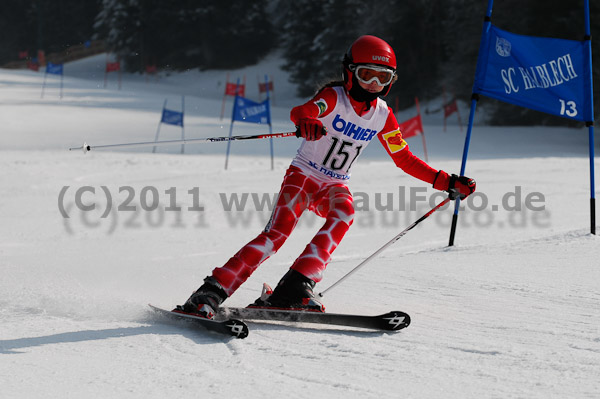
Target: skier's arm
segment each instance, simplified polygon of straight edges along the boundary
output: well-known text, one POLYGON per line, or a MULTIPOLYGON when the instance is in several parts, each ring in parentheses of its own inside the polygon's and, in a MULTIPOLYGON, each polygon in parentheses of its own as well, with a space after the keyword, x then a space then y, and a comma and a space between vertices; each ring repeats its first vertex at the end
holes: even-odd
POLYGON ((299 121, 304 118, 313 118, 311 119, 321 118, 329 114, 334 109, 337 102, 337 94, 334 89, 330 87, 327 87, 320 91, 311 99, 304 104, 295 107, 291 110, 290 117, 291 121, 296 125, 298 125, 299 121))
POLYGON ((410 175, 423 181, 432 184, 434 188, 443 191, 455 188, 462 194, 466 196, 475 191, 475 180, 462 176, 450 175, 442 170, 436 170, 430 166, 411 152, 407 143, 402 137, 397 121, 390 107, 388 118, 384 127, 378 135, 380 141, 397 166, 410 175))
POLYGON ((293 108, 290 115, 290 118, 299 131, 302 137, 308 140, 317 140, 326 134, 326 130, 319 119, 329 114, 335 107, 337 100, 337 95, 334 89, 327 87, 318 93, 310 100, 304 104, 293 108))
POLYGON ((389 114, 384 127, 381 132, 377 135, 381 143, 397 166, 410 175, 428 183, 433 184, 439 171, 430 166, 411 152, 407 143, 403 138, 397 121, 391 109, 389 109, 389 114))

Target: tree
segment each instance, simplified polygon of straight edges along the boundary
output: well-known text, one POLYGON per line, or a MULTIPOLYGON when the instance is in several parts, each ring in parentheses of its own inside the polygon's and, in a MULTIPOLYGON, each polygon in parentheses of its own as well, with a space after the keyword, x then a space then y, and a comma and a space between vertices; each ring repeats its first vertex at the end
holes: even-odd
POLYGON ((271 25, 268 16, 264 11, 267 1, 261 0, 250 2, 236 2, 201 0, 103 0, 102 9, 96 20, 97 36, 106 38, 108 45, 124 59, 129 70, 141 70, 145 64, 151 63, 163 68, 180 69, 195 68, 233 68, 255 63, 262 57, 272 50, 274 42, 271 25))
POLYGON ((421 0, 410 2, 397 0, 381 4, 373 14, 371 25, 377 27, 376 34, 388 41, 395 51, 398 65, 397 70, 398 80, 393 87, 388 98, 393 99, 398 98, 398 103, 401 108, 414 105, 414 97, 429 98, 439 95, 440 70, 445 59, 442 44, 443 31, 441 22, 445 1, 434 0, 428 1, 421 0))
POLYGON ((325 19, 323 15, 323 3, 309 0, 296 0, 283 10, 284 16, 282 22, 280 40, 285 61, 283 69, 290 72, 290 81, 298 85, 297 93, 302 96, 309 96, 314 93, 316 82, 315 73, 319 67, 315 63, 318 57, 314 47, 316 32, 322 31, 325 27, 325 19))
POLYGON ((4 32, 0 39, 0 64, 17 59, 18 52, 27 50, 30 56, 35 56, 38 50, 43 50, 47 53, 60 52, 72 45, 83 43, 91 38, 93 34, 93 21, 99 9, 99 1, 63 0, 59 1, 39 0, 24 1, 20 0, 3 0, 0 4, 0 23, 4 32))

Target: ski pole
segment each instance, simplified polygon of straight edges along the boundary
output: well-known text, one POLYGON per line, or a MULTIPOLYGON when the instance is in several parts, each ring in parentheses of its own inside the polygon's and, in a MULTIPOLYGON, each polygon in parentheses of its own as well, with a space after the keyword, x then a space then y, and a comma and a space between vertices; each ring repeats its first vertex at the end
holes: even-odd
POLYGON ((328 288, 318 294, 321 298, 326 293, 364 266, 374 258, 402 237, 408 232, 440 208, 442 207, 450 201, 456 199, 456 197, 460 195, 456 190, 452 189, 450 191, 450 195, 420 218, 405 229, 367 258, 349 272, 328 288))
POLYGON ((295 136, 299 138, 299 132, 283 132, 281 133, 251 135, 229 136, 178 140, 154 141, 126 143, 117 144, 101 145, 92 146, 85 143, 80 147, 69 148, 69 151, 76 150, 81 150, 85 153, 93 149, 111 148, 134 147, 168 145, 193 143, 214 142, 224 142, 238 140, 249 140, 271 138, 279 138, 295 136))

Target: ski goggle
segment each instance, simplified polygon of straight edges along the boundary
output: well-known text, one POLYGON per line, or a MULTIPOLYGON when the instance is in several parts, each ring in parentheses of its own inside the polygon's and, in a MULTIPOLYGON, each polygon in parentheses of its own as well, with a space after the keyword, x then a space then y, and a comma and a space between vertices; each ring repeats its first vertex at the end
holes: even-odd
POLYGON ((395 75, 395 70, 381 66, 371 65, 356 65, 354 71, 356 76, 359 81, 365 84, 369 84, 374 81, 381 86, 385 86, 391 83, 395 75))

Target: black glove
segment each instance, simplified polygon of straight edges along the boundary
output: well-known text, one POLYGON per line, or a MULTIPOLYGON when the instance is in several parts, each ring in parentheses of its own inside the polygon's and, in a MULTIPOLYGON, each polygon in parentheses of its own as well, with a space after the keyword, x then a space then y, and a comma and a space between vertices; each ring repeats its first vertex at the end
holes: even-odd
POLYGON ((327 135, 327 131, 320 120, 312 118, 304 118, 299 121, 299 125, 297 127, 296 136, 305 138, 308 141, 312 141, 319 140, 323 136, 327 135))

